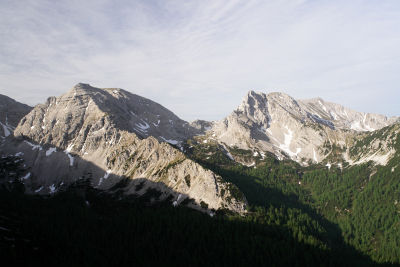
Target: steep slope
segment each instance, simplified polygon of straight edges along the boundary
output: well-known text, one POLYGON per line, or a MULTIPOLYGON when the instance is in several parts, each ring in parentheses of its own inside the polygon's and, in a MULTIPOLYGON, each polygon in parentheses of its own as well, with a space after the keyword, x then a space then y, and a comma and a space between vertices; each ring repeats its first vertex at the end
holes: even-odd
POLYGON ((378 163, 381 165, 386 165, 391 159, 393 162, 393 156, 398 157, 400 153, 397 142, 400 131, 400 123, 395 123, 391 125, 378 130, 373 132, 364 133, 359 135, 354 139, 353 143, 345 154, 347 161, 351 164, 358 164, 365 163, 369 161, 373 161, 378 163))
POLYGON ((0 95, 0 137, 4 138, 10 135, 18 124, 21 118, 28 114, 32 109, 30 106, 20 103, 4 95, 0 95))
POLYGON ((55 141, 54 145, 63 147, 65 143, 70 141, 70 136, 78 127, 85 127, 84 123, 97 118, 100 113, 110 117, 111 122, 119 129, 133 132, 138 136, 142 138, 150 136, 156 137, 160 141, 166 141, 172 144, 177 144, 183 140, 197 132, 197 131, 186 122, 180 119, 170 111, 162 106, 150 100, 123 90, 114 88, 108 89, 102 89, 91 87, 90 85, 80 83, 71 89, 70 91, 58 98, 50 97, 45 104, 39 105, 34 109, 35 116, 26 117, 20 127, 21 133, 27 133, 26 137, 35 136, 36 141, 45 143, 51 140, 55 141))
POLYGON ((305 165, 312 162, 317 163, 322 161, 332 153, 334 146, 340 150, 345 151, 356 135, 363 131, 379 129, 396 122, 399 118, 395 117, 389 118, 379 115, 356 112, 336 104, 325 102, 321 99, 304 100, 298 101, 283 93, 273 93, 267 94, 250 91, 245 97, 239 107, 223 120, 215 123, 208 135, 217 140, 225 146, 236 147, 243 149, 252 149, 255 153, 264 152, 272 152, 280 158, 289 158, 305 165))
POLYGON ((315 99, 304 100, 300 100, 299 102, 304 110, 324 120, 331 122, 335 128, 345 129, 359 131, 374 131, 390 125, 394 123, 400 119, 397 117, 388 117, 383 115, 370 113, 358 112, 342 106, 338 104, 327 102, 320 98, 313 98, 315 99))
POLYGON ((92 87, 86 84, 79 84, 62 96, 49 98, 45 104, 38 105, 26 116, 21 120, 14 133, 17 139, 9 143, 5 150, 10 154, 15 154, 22 157, 29 169, 27 173, 22 179, 32 193, 53 193, 63 186, 71 183, 82 177, 91 178, 94 187, 109 190, 121 189, 124 194, 145 194, 151 187, 163 193, 154 198, 162 199, 173 198, 175 206, 189 198, 195 200, 191 205, 198 206, 202 203, 203 208, 215 209, 224 208, 240 212, 245 210, 245 198, 237 193, 234 197, 231 192, 235 187, 231 184, 225 182, 218 176, 188 159, 178 150, 166 143, 160 143, 161 139, 176 144, 195 131, 188 124, 160 105, 149 100, 119 89, 101 89, 92 87))

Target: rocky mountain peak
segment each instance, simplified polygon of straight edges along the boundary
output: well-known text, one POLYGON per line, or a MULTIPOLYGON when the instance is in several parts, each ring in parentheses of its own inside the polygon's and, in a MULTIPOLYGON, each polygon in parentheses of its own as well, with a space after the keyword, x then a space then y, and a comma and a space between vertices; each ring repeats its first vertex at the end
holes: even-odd
POLYGON ((152 136, 163 142, 167 142, 176 145, 192 135, 200 131, 179 118, 173 113, 164 107, 146 98, 131 93, 122 89, 110 88, 96 88, 84 83, 79 83, 65 94, 58 97, 50 97, 45 104, 37 105, 32 113, 21 121, 16 134, 26 136, 39 143, 50 143, 65 148, 70 141, 76 138, 78 134, 77 129, 89 133, 92 131, 98 131, 108 126, 134 133, 141 138, 152 136))
POLYGON ((309 161, 320 162, 328 155, 323 146, 330 146, 334 144, 339 147, 345 147, 350 137, 360 132, 377 130, 396 122, 399 118, 388 118, 382 115, 357 112, 337 104, 325 101, 319 97, 307 100, 297 100, 284 93, 274 92, 266 94, 261 92, 249 91, 245 96, 238 108, 223 120, 214 124, 212 132, 221 143, 239 147, 239 148, 272 152, 280 158, 290 158, 302 163, 309 161))
POLYGON ((147 189, 161 191, 160 201, 171 197, 176 200, 174 205, 178 205, 185 199, 190 198, 193 207, 198 208, 203 201, 211 209, 225 208, 244 213, 246 202, 245 198, 233 198, 229 191, 232 185, 224 181, 221 177, 190 160, 174 146, 180 146, 180 142, 200 131, 179 118, 165 107, 148 99, 121 89, 109 88, 96 88, 89 85, 80 83, 64 94, 58 97, 51 97, 43 104, 38 105, 22 119, 15 130, 15 140, 4 145, 8 154, 22 156, 29 170, 24 179, 28 191, 45 194, 57 191, 61 186, 70 184, 80 178, 89 176, 93 186, 100 189, 109 190, 124 179, 129 178, 122 188, 125 194, 145 194, 147 189))

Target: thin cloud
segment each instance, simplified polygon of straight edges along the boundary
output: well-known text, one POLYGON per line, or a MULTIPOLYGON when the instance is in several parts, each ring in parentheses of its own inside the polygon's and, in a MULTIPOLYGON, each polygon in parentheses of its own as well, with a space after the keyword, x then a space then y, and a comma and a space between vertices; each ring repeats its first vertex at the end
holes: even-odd
POLYGON ((398 71, 400 67, 400 4, 396 1, 283 1, 60 1, 1 1, 0 6, 0 92, 30 104, 42 103, 49 95, 60 95, 78 82, 87 82, 100 87, 119 87, 155 100, 166 106, 183 118, 189 120, 199 118, 211 120, 221 119, 237 106, 242 96, 250 89, 261 91, 283 91, 297 98, 321 97, 363 111, 383 113, 389 115, 400 115, 398 105, 392 100, 400 98, 398 71))

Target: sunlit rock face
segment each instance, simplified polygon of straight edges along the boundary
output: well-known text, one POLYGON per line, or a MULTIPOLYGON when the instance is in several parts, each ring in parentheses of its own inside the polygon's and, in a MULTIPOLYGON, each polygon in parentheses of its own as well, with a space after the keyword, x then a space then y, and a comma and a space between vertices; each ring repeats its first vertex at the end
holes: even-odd
POLYGON ((243 99, 240 105, 231 114, 221 121, 214 123, 211 131, 214 137, 225 145, 247 149, 272 152, 280 159, 289 158, 302 164, 322 162, 331 152, 326 147, 338 146, 345 150, 353 141, 354 136, 367 131, 374 131, 399 121, 398 117, 389 118, 382 115, 358 112, 349 109, 337 104, 326 102, 319 98, 307 100, 297 100, 283 93, 271 93, 267 94, 250 91, 243 99))
POLYGON ((19 154, 25 161, 30 173, 23 181, 31 193, 54 193, 60 188, 73 182, 82 177, 90 178, 93 186, 105 190, 111 190, 124 181, 122 188, 124 194, 144 195, 150 187, 163 193, 157 198, 161 200, 173 197, 174 205, 178 205, 186 199, 192 199, 190 205, 196 208, 205 207, 216 210, 222 208, 241 213, 245 212, 246 202, 244 197, 238 198, 231 195, 231 188, 238 189, 233 185, 226 182, 219 176, 187 158, 180 150, 180 143, 200 131, 179 118, 169 110, 150 100, 130 93, 121 89, 99 89, 86 84, 79 84, 60 97, 49 97, 46 103, 38 105, 21 120, 14 132, 15 138, 7 144, 6 152, 10 154, 19 154))

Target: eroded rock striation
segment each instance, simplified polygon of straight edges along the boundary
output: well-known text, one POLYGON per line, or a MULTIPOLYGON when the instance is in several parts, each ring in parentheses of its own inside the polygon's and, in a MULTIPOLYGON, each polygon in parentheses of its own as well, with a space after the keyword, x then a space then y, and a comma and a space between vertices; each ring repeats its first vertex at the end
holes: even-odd
POLYGON ((227 209, 237 212, 245 212, 246 201, 243 195, 232 194, 232 189, 237 189, 234 185, 226 182, 219 176, 187 158, 179 149, 179 144, 189 136, 199 132, 165 108, 155 102, 120 89, 99 89, 86 84, 79 84, 60 97, 50 97, 45 104, 38 105, 21 120, 14 133, 16 139, 9 142, 7 152, 18 154, 24 158, 30 174, 23 180, 32 193, 52 193, 57 191, 59 187, 73 182, 83 177, 91 178, 93 186, 106 190, 113 190, 116 186, 121 188, 121 181, 124 181, 122 189, 125 194, 144 194, 150 187, 162 192, 158 199, 174 198, 174 205, 178 205, 186 199, 193 199, 191 206, 212 209, 227 209))
POLYGON ((399 121, 399 117, 388 117, 376 114, 357 112, 337 104, 326 102, 319 98, 308 100, 297 100, 283 93, 271 93, 267 94, 250 91, 244 98, 238 108, 223 120, 213 123, 213 128, 208 132, 217 140, 227 146, 258 151, 266 151, 274 153, 279 159, 289 158, 303 164, 318 163, 324 160, 330 153, 333 146, 339 147, 345 151, 354 141, 354 137, 363 132, 377 130, 399 121))

